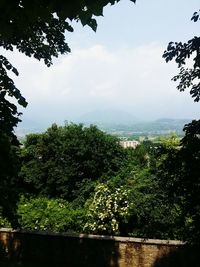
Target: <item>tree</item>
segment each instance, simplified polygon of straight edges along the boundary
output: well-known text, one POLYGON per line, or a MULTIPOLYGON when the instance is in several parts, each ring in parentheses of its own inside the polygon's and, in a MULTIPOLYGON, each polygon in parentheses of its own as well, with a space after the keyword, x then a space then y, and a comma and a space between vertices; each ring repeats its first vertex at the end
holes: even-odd
MULTIPOLYGON (((198 102, 200 99, 200 81, 199 83, 200 75, 200 37, 195 37, 185 43, 179 42, 171 42, 169 43, 166 51, 164 52, 163 57, 165 58, 166 62, 168 62, 174 59, 176 63, 177 63, 180 70, 179 74, 173 77, 172 80, 177 81, 179 81, 177 88, 180 91, 185 91, 185 89, 189 87, 191 96, 193 97, 195 102, 198 102), (186 63, 189 58, 193 57, 193 62, 194 62, 192 67, 185 67, 186 63)), ((199 14, 198 12, 195 12, 192 17, 191 19, 195 22, 199 20, 200 19, 199 14)))
POLYGON ((124 151, 120 145, 118 139, 101 131, 96 126, 84 127, 81 125, 72 124, 60 127, 54 124, 44 134, 33 134, 28 136, 23 149, 22 150, 22 158, 23 164, 20 175, 21 179, 25 181, 27 186, 30 185, 31 191, 41 195, 45 195, 51 197, 62 197, 70 201, 76 198, 83 202, 87 199, 95 184, 98 179, 102 178, 106 179, 106 177, 115 174, 123 163, 124 151))
POLYGON ((0 213, 2 212, 4 216, 8 217, 12 222, 13 220, 14 212, 18 194, 20 189, 20 184, 18 180, 18 173, 20 169, 19 152, 18 144, 16 139, 12 135, 10 136, 4 132, 0 131, 0 213))
POLYGON ((177 149, 169 151, 168 155, 159 167, 160 176, 160 185, 167 194, 168 200, 171 204, 175 204, 179 206, 181 211, 181 217, 182 231, 181 238, 191 243, 200 243, 200 232, 199 228, 200 222, 200 175, 199 177, 200 169, 200 121, 195 120, 188 124, 184 126, 185 135, 181 141, 181 146, 177 149))
MULTIPOLYGON (((180 150, 172 151, 168 155, 166 159, 161 166, 163 180, 162 184, 168 193, 168 196, 171 202, 176 202, 181 207, 182 213, 182 222, 184 226, 182 235, 184 239, 192 243, 200 243, 200 233, 199 229, 200 221, 200 200, 199 196, 200 194, 199 190, 200 182, 199 178, 200 166, 200 141, 199 137, 200 131, 200 120, 186 124, 183 131, 187 132, 181 142, 181 146, 180 150)), ((200 37, 195 37, 185 43, 179 42, 170 42, 163 56, 167 62, 168 62, 174 59, 180 70, 179 74, 173 77, 172 80, 179 81, 177 88, 180 91, 184 91, 188 88, 192 97, 193 97, 195 102, 199 102, 200 98, 200 37), (191 57, 193 60, 193 67, 185 67, 191 57)), ((200 12, 195 12, 191 19, 196 23, 200 18, 200 12)))

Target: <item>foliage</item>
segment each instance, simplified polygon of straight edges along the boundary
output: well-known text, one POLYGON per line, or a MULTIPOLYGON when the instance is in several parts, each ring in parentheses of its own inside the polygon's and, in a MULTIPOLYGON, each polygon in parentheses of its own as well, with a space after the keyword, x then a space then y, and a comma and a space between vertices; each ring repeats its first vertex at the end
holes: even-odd
POLYGON ((33 192, 52 197, 61 197, 71 201, 81 195, 82 195, 84 201, 88 198, 91 191, 95 185, 94 182, 104 175, 107 176, 115 174, 119 169, 122 163, 124 155, 124 150, 119 144, 118 139, 101 131, 94 126, 86 127, 84 129, 83 125, 70 124, 63 127, 59 127, 54 125, 42 134, 29 135, 22 150, 22 155, 23 165, 20 176, 24 180, 31 190, 33 192))
POLYGON ((17 109, 16 105, 9 102, 6 98, 7 96, 16 98, 19 104, 25 107, 28 104, 22 96, 19 90, 16 88, 12 79, 8 77, 7 72, 7 71, 11 71, 16 75, 18 75, 18 71, 12 65, 4 56, 0 55, 0 90, 0 122, 1 122, 0 126, 0 130, 9 135, 13 135, 13 127, 17 126, 17 123, 20 121, 19 116, 22 114, 17 111, 17 109))
POLYGON ((20 163, 18 153, 19 155, 18 149, 19 149, 14 138, 5 133, 0 131, 0 208, 2 208, 3 215, 9 218, 9 220, 13 222, 14 224, 14 212, 18 194, 20 190, 20 184, 18 180, 18 172, 20 168, 20 163))
POLYGON ((0 216, 0 228, 10 228, 11 226, 11 225, 7 218, 4 218, 1 214, 0 216))
POLYGON ((171 134, 171 136, 165 138, 161 137, 159 140, 158 157, 158 161, 157 159, 155 168, 158 169, 159 169, 159 166, 163 164, 164 161, 168 158, 169 154, 176 154, 179 149, 180 149, 181 145, 181 139, 176 136, 178 135, 174 134, 171 134))
POLYGON ((179 218, 180 216, 180 209, 178 205, 170 205, 170 204, 165 193, 159 186, 156 180, 156 177, 150 173, 147 169, 146 171, 140 172, 137 177, 133 180, 133 186, 130 191, 129 197, 128 199, 130 204, 129 215, 129 219, 127 224, 125 228, 126 235, 130 235, 147 238, 174 239, 180 238, 179 230, 180 228, 179 218))
POLYGON ((149 141, 145 141, 135 149, 122 149, 115 138, 103 133, 93 126, 85 128, 81 125, 68 125, 61 127, 54 125, 42 134, 27 135, 25 146, 22 150, 22 157, 25 162, 20 175, 30 187, 30 192, 41 195, 60 197, 64 196, 70 203, 59 199, 53 200, 46 197, 39 197, 22 200, 18 206, 18 215, 22 218, 19 222, 23 228, 28 229, 36 228, 42 230, 79 232, 84 231, 89 233, 108 234, 117 234, 147 238, 188 239, 189 234, 195 235, 191 231, 199 220, 196 211, 199 202, 198 187, 198 178, 193 192, 189 186, 190 175, 196 179, 190 169, 196 166, 197 170, 196 176, 199 172, 198 121, 185 127, 186 134, 181 142, 175 135, 168 138, 160 139, 158 143, 153 143, 149 141), (57 209, 58 201, 64 201, 66 209, 59 211, 59 215, 52 216, 57 209), (56 200, 55 209, 51 207, 51 202, 56 200), (190 192, 194 193, 193 198, 196 202, 191 202, 191 196, 190 192), (189 159, 196 163, 192 166, 189 159), (184 153, 184 162, 182 150, 186 149, 184 153), (104 171, 99 174, 99 169, 104 171))
POLYGON ((180 207, 176 204, 172 204, 168 201, 168 197, 164 190, 160 185, 158 181, 158 175, 157 168, 166 157, 168 150, 166 147, 170 147, 171 150, 174 143, 176 147, 177 142, 174 142, 174 138, 169 137, 171 138, 162 139, 162 142, 157 143, 153 143, 149 141, 145 141, 135 149, 126 149, 127 154, 126 163, 120 171, 117 176, 110 178, 108 182, 109 185, 112 189, 114 191, 116 187, 122 186, 128 190, 128 201, 129 207, 128 214, 125 221, 121 224, 120 233, 125 236, 130 236, 150 238, 181 238, 180 231, 181 226, 180 219, 180 207), (172 139, 173 142, 169 142, 172 139))
POLYGON ((181 141, 181 148, 170 152, 159 168, 160 170, 160 176, 163 178, 160 181, 160 185, 167 194, 169 201, 173 204, 175 203, 179 205, 181 209, 181 214, 183 229, 182 234, 182 238, 192 243, 200 243, 200 233, 199 229, 200 221, 200 196, 199 192, 200 182, 200 175, 199 177, 200 169, 200 121, 195 121, 195 120, 188 124, 184 127, 185 135, 181 141))
POLYGON ((29 56, 33 55, 36 59, 44 59, 45 64, 50 65, 52 56, 58 56, 59 52, 62 54, 71 51, 65 41, 65 31, 72 32, 73 28, 71 22, 74 21, 80 22, 83 26, 87 25, 96 31, 97 23, 94 16, 103 16, 103 8, 108 4, 114 4, 120 1, 118 0, 96 0, 92 1, 86 0, 67 1, 48 0, 50 1, 40 0, 31 1, 23 0, 14 0, 8 6, 5 1, 1 1, 0 9, 1 13, 1 36, 0 45, 4 48, 13 51, 13 47, 15 47, 21 52, 29 56))
POLYGON ((20 228, 28 230, 36 230, 56 232, 62 232, 66 231, 75 232, 80 232, 83 224, 84 224, 84 217, 85 211, 80 209, 74 210, 70 204, 66 201, 61 199, 49 199, 45 197, 39 197, 35 198, 31 197, 29 198, 22 196, 21 197, 17 207, 17 212, 20 228))
POLYGON ((17 175, 19 168, 19 161, 18 157, 17 152, 19 145, 17 138, 14 133, 14 128, 20 120, 19 118, 20 114, 17 110, 16 104, 13 104, 7 100, 7 97, 15 97, 18 101, 19 104, 26 106, 26 101, 21 95, 19 90, 15 86, 12 80, 7 75, 7 71, 11 70, 14 74, 18 75, 17 70, 8 62, 6 58, 0 55, 0 168, 1 172, 0 177, 0 206, 3 207, 3 213, 12 218, 13 214, 13 210, 16 200, 16 181, 17 175))
POLYGON ((109 189, 107 185, 103 184, 98 184, 95 189, 95 193, 93 198, 90 202, 88 208, 87 218, 87 222, 85 225, 84 230, 91 233, 102 234, 115 234, 115 235, 120 233, 120 221, 125 219, 126 215, 128 214, 128 210, 129 206, 127 200, 127 190, 121 187, 119 188, 115 188, 115 191, 113 192, 109 189))
POLYGON ((162 145, 162 146, 168 150, 172 148, 173 149, 180 146, 180 137, 179 139, 177 135, 173 133, 174 134, 171 134, 168 138, 164 138, 162 137, 161 136, 160 141, 162 145))
MULTIPOLYGON (((171 42, 169 43, 166 51, 164 52, 163 57, 165 58, 166 62, 170 61, 174 59, 176 63, 177 63, 180 70, 179 74, 173 77, 172 80, 177 81, 179 81, 177 88, 180 91, 185 91, 185 89, 189 87, 191 96, 193 97, 195 102, 198 102, 200 99, 200 81, 199 83, 200 75, 200 37, 195 36, 187 42, 186 43, 178 42, 171 42), (187 60, 192 57, 193 57, 193 63, 194 61, 192 68, 190 67, 185 67, 187 60)), ((199 13, 195 12, 192 17, 191 19, 195 22, 199 20, 199 13)))

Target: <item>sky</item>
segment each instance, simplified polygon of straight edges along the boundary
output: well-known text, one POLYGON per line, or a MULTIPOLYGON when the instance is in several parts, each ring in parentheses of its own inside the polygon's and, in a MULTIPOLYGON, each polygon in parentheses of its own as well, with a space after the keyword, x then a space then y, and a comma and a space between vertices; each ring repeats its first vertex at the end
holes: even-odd
POLYGON ((195 103, 188 92, 179 93, 176 88, 176 83, 170 79, 178 73, 177 65, 171 62, 167 64, 161 56, 170 41, 186 41, 199 34, 199 22, 195 23, 190 20, 194 12, 200 9, 199 0, 137 0, 136 5, 127 0, 121 0, 118 4, 104 8, 104 17, 97 17, 98 27, 96 34, 89 27, 74 23, 74 33, 66 33, 66 39, 72 51, 67 55, 61 55, 50 68, 33 58, 29 58, 18 52, 3 52, 18 70, 20 75, 13 78, 16 84, 29 103, 27 109, 22 109, 23 115, 22 120, 45 125, 55 122, 62 124, 66 120, 74 120, 89 112, 108 109, 124 111, 130 113, 136 118, 143 120, 154 120, 160 118, 181 118, 198 119, 200 112, 200 103, 195 103))

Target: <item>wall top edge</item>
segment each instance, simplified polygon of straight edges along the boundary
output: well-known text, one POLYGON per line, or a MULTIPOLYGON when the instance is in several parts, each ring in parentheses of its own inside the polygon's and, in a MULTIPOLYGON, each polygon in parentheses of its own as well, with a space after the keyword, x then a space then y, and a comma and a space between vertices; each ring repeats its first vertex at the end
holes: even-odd
POLYGON ((177 246, 184 245, 185 243, 181 241, 177 240, 165 240, 155 239, 137 238, 131 237, 111 236, 100 235, 84 234, 80 234, 60 233, 54 233, 50 232, 34 231, 17 230, 10 228, 0 228, 0 234, 3 233, 10 233, 29 234, 37 235, 50 236, 58 236, 65 237, 78 238, 85 239, 83 238, 90 239, 105 240, 118 242, 131 243, 137 243, 157 245, 166 245, 177 246))

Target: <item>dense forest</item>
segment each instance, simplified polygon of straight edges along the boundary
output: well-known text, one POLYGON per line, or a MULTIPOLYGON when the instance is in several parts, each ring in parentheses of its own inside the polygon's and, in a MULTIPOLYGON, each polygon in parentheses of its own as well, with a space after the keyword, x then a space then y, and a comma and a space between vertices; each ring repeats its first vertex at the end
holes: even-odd
POLYGON ((121 147, 117 138, 101 131, 95 126, 85 127, 80 124, 70 124, 63 126, 53 125, 43 133, 28 135, 20 147, 12 145, 8 157, 15 158, 15 174, 13 170, 0 186, 0 196, 2 205, 0 222, 1 226, 11 226, 31 230, 39 230, 61 232, 119 235, 149 238, 179 239, 194 243, 198 242, 200 234, 199 230, 200 216, 199 200, 200 146, 200 126, 199 121, 194 121, 184 127, 185 136, 180 140, 174 135, 168 138, 163 138, 157 143, 144 140, 136 149, 130 148, 125 149, 121 147))

